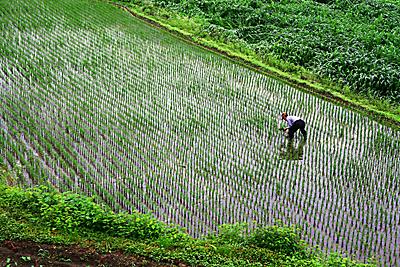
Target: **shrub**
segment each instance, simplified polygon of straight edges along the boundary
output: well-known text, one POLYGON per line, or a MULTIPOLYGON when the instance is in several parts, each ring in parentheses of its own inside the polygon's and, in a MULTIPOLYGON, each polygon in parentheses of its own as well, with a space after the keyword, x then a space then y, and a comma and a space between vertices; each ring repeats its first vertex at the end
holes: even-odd
POLYGON ((289 255, 296 254, 305 254, 306 250, 306 247, 304 243, 300 238, 295 228, 284 226, 276 225, 272 226, 260 228, 256 228, 254 232, 249 236, 248 240, 248 244, 256 246, 261 248, 265 248, 285 254, 289 255))
POLYGON ((245 223, 238 223, 234 224, 224 224, 219 226, 218 240, 223 243, 227 243, 242 244, 246 242, 247 235, 248 229, 248 225, 245 223))
POLYGON ((112 236, 129 238, 134 239, 145 239, 154 240, 163 236, 167 236, 173 239, 180 239, 186 235, 178 228, 168 226, 149 215, 143 214, 136 212, 132 214, 122 213, 117 214, 106 208, 94 203, 93 199, 70 192, 60 193, 50 187, 44 186, 39 186, 25 191, 19 188, 14 188, 4 187, 0 192, 0 206, 11 206, 20 209, 26 210, 27 214, 32 212, 30 219, 36 222, 40 222, 51 228, 67 232, 79 232, 81 228, 88 229, 95 232, 106 232, 112 236))

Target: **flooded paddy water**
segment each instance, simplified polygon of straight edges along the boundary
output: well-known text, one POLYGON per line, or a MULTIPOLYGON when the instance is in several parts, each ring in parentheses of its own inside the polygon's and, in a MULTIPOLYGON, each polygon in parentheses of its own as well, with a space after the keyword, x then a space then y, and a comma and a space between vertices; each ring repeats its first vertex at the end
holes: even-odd
MULTIPOLYGON (((21 12, 17 28, 15 10, 0 6, 4 15, 0 23, 0 44, 2 55, 0 59, 0 155, 10 168, 21 168, 24 174, 19 178, 19 183, 38 184, 49 181, 61 190, 70 190, 95 196, 117 210, 149 212, 161 220, 186 227, 190 235, 199 236, 217 230, 218 225, 225 223, 246 222, 251 226, 272 224, 278 221, 299 227, 303 238, 312 245, 327 251, 336 251, 361 260, 374 256, 382 265, 399 266, 400 228, 400 133, 364 116, 293 88, 281 82, 233 63, 222 57, 183 42, 170 35, 150 27, 111 6, 100 4, 79 10, 60 9, 54 4, 42 5, 41 1, 19 1, 15 4, 39 12, 34 16, 21 12), (305 119, 308 138, 304 143, 299 133, 290 144, 280 130, 276 119, 283 110, 305 119), (79 28, 71 18, 77 12, 89 20, 79 28), (101 15, 96 15, 97 9, 102 9, 101 15), (37 27, 43 22, 47 27, 37 27)), ((58 5, 68 5, 67 1, 59 1, 58 5)))

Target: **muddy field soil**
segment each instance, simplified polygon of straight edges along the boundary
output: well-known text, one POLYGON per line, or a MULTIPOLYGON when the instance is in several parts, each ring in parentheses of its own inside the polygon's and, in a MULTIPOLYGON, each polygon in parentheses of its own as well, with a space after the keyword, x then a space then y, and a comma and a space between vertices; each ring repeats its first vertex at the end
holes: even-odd
POLYGON ((33 242, 25 241, 5 241, 0 244, 0 266, 22 266, 37 267, 41 266, 45 267, 50 266, 66 267, 79 266, 105 266, 142 266, 159 267, 163 266, 167 267, 176 266, 183 267, 188 265, 181 263, 172 264, 168 263, 156 262, 142 257, 127 255, 119 251, 108 253, 99 253, 93 248, 84 248, 74 245, 69 246, 61 245, 38 244, 33 242))

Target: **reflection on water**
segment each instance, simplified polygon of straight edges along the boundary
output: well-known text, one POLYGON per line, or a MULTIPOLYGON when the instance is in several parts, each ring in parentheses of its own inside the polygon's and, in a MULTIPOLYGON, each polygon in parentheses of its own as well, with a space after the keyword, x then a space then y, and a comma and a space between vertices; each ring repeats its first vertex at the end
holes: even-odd
POLYGON ((297 143, 293 141, 295 140, 287 140, 286 142, 282 143, 280 150, 280 159, 289 160, 302 160, 303 156, 304 148, 306 142, 302 137, 301 141, 296 144, 297 143))

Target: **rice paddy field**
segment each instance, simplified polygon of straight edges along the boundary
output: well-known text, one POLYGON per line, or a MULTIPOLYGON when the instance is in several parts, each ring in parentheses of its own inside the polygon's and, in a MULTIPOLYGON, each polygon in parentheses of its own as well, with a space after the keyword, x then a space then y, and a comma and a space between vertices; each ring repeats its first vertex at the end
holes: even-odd
POLYGON ((49 182, 62 191, 70 190, 92 196, 116 210, 139 211, 152 214, 164 222, 182 225, 192 236, 200 236, 217 230, 217 226, 224 223, 247 222, 251 227, 256 224, 269 225, 281 221, 285 224, 299 226, 303 240, 326 251, 334 251, 364 261, 374 257, 381 266, 400 266, 400 133, 364 116, 293 88, 279 81, 246 68, 217 55, 184 42, 169 34, 149 26, 110 4, 93 0, 0 0, 0 160, 17 174, 17 183, 28 187, 49 182), (279 129, 281 121, 277 118, 283 110, 301 117, 307 122, 308 139, 304 142, 299 135, 291 145, 279 129))

